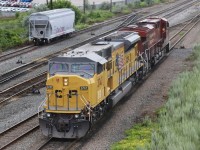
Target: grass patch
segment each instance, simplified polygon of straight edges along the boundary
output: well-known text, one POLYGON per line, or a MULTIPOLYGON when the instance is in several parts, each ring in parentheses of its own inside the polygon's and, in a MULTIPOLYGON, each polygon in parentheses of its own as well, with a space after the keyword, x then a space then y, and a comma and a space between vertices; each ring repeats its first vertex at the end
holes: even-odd
POLYGON ((186 61, 198 61, 196 60, 200 57, 199 54, 198 45, 197 47, 196 45, 195 50, 187 59, 186 57, 186 61))
POLYGON ((9 48, 21 45, 26 42, 28 41, 28 35, 27 37, 28 28, 24 27, 21 20, 24 14, 22 14, 22 16, 15 17, 9 18, 1 18, 0 21, 0 50, 4 51, 9 48))
POLYGON ((145 118, 142 123, 139 123, 133 126, 134 127, 130 129, 125 132, 126 137, 125 139, 118 142, 112 145, 111 148, 113 150, 137 150, 145 147, 149 147, 151 145, 149 144, 151 141, 151 135, 153 131, 154 133, 157 128, 157 124, 152 122, 151 121, 149 118, 145 118))

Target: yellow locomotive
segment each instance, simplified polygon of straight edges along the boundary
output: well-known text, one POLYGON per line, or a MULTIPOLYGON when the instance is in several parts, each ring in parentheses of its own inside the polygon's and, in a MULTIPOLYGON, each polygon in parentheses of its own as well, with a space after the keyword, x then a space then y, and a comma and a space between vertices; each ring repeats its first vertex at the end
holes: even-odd
POLYGON ((43 105, 44 111, 40 114, 39 119, 40 127, 44 135, 59 138, 79 138, 84 136, 88 131, 91 125, 100 118, 103 114, 117 103, 122 97, 128 93, 136 81, 145 70, 145 62, 139 53, 138 46, 138 42, 140 41, 140 37, 136 32, 118 31, 80 47, 60 56, 51 59, 49 62, 48 74, 46 86, 47 90, 46 99, 43 105))

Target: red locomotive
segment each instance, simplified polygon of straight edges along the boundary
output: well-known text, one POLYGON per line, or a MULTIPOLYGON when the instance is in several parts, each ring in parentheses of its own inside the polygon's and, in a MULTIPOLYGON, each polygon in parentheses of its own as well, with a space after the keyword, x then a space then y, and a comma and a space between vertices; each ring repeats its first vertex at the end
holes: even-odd
POLYGON ((141 39, 141 40, 139 43, 139 48, 140 54, 138 54, 144 57, 148 65, 148 67, 153 67, 159 60, 163 54, 169 51, 169 25, 168 21, 164 18, 156 17, 152 17, 145 19, 133 25, 130 25, 126 27, 121 28, 120 31, 131 31, 136 32, 140 35, 141 39))

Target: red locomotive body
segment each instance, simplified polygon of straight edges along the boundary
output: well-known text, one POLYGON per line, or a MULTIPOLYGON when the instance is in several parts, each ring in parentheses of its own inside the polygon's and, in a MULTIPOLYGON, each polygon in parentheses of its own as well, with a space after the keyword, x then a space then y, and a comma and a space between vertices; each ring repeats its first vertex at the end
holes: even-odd
POLYGON ((164 18, 152 17, 141 21, 136 24, 127 26, 128 27, 121 28, 120 31, 131 31, 136 32, 140 35, 141 39, 141 40, 139 43, 140 55, 144 55, 144 56, 147 62, 148 61, 151 66, 154 65, 165 52, 169 51, 169 30, 168 32, 169 25, 168 21, 164 18))

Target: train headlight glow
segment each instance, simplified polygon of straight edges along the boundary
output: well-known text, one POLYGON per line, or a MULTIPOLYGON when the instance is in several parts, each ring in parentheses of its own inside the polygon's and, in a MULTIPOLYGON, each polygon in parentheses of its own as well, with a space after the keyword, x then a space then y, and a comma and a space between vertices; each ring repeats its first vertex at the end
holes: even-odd
POLYGON ((79 118, 79 114, 75 114, 75 118, 79 118))
POLYGON ((46 115, 48 118, 52 116, 50 115, 52 114, 48 113, 46 115))
POLYGON ((51 85, 46 85, 46 88, 49 89, 53 89, 53 86, 51 85))
POLYGON ((67 78, 63 78, 63 85, 66 86, 68 85, 69 79, 67 78))

